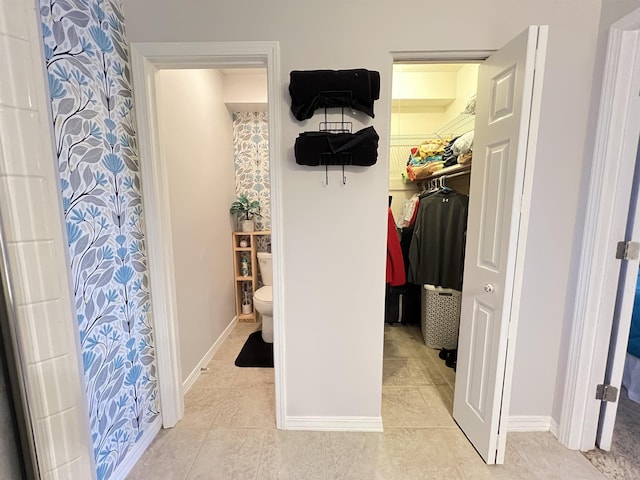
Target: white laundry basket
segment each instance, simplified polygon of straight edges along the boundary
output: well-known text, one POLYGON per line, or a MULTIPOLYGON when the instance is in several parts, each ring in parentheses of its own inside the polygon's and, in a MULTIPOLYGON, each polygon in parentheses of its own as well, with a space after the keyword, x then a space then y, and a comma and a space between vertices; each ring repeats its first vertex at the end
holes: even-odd
POLYGON ((421 321, 422 332, 425 343, 428 347, 435 348, 456 349, 457 345, 461 305, 461 292, 453 289, 449 289, 430 285, 424 285, 422 292, 422 310, 421 321))

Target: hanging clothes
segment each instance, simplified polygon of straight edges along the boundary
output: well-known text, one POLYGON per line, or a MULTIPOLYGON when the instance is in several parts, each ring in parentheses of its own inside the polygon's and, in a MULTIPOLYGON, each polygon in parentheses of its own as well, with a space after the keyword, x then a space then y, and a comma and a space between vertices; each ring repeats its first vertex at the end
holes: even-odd
POLYGON ((415 217, 417 213, 419 201, 419 194, 416 193, 404 202, 401 214, 397 221, 397 228, 402 229, 411 226, 415 221, 415 217))
POLYGON ((408 280, 417 284, 428 284, 461 291, 462 287, 468 206, 468 196, 447 188, 424 197, 420 201, 409 253, 409 265, 408 280))
MULTIPOLYGON (((401 322, 404 324, 421 324, 421 294, 422 286, 407 281, 405 284, 399 287, 394 287, 398 294, 402 294, 401 322)), ((404 259, 405 272, 409 272, 409 255, 410 247, 413 236, 415 219, 418 209, 416 205, 413 220, 409 226, 402 229, 400 243, 404 259)))
POLYGON ((406 281, 404 258, 402 251, 391 208, 388 208, 388 225, 387 248, 386 281, 385 306, 385 322, 391 324, 397 322, 400 317, 400 291, 398 287, 404 285, 406 281))
POLYGON ((403 285, 406 281, 404 262, 400 242, 396 228, 392 211, 389 207, 388 212, 388 226, 387 249, 386 282, 392 286, 398 286, 403 285))

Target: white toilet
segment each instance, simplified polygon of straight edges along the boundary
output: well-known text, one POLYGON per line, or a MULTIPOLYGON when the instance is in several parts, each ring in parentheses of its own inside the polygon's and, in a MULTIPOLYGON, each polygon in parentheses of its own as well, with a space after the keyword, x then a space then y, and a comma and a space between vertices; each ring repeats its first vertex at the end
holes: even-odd
POLYGON ((262 320, 262 337, 265 342, 269 343, 273 343, 273 320, 272 271, 272 254, 265 252, 257 252, 259 270, 261 275, 263 286, 255 291, 253 298, 254 307, 261 314, 262 320))

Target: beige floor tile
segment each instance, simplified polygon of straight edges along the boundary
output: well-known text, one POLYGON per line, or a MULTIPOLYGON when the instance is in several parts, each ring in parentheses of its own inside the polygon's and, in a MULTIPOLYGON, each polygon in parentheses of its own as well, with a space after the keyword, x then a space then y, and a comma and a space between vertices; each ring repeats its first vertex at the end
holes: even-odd
POLYGON ((233 330, 229 333, 228 339, 240 339, 244 342, 248 337, 252 333, 260 329, 260 323, 237 323, 233 330))
POLYGON ((259 428, 275 428, 275 402, 274 387, 268 388, 234 388, 229 390, 227 395, 224 399, 218 414, 213 422, 213 426, 218 427, 259 428))
POLYGON ((260 480, 274 479, 285 480, 323 480, 325 476, 325 433, 317 432, 295 431, 269 430, 266 434, 259 470, 256 478, 260 480))
POLYGON ((452 420, 451 413, 455 375, 437 356, 437 350, 427 348, 423 343, 419 326, 385 327, 382 412, 385 433, 317 432, 275 431, 275 401, 272 369, 237 368, 233 363, 248 335, 260 327, 255 324, 238 324, 185 397, 185 416, 176 428, 162 431, 128 477, 132 480, 181 479, 291 479, 364 480, 461 479, 540 480, 554 479, 587 480, 604 478, 580 453, 565 449, 549 433, 523 434, 509 433, 505 466, 487 466, 452 420))
POLYGON ((326 479, 331 480, 370 480, 375 478, 381 453, 382 433, 328 432, 326 440, 326 479))
POLYGON ((204 441, 187 477, 188 480, 239 480, 254 479, 257 473, 266 431, 259 429, 212 429, 204 441))
POLYGON ((451 368, 447 367, 445 370, 441 370, 440 372, 443 376, 448 384, 453 388, 455 387, 455 371, 451 368))
POLYGON ((183 417, 175 428, 210 428, 212 425, 220 410, 230 394, 230 389, 217 389, 206 386, 201 383, 197 382, 185 396, 184 400, 185 408, 185 412, 183 417))
POLYGON ((435 434, 439 429, 414 429, 410 428, 400 429, 389 428, 385 430, 376 461, 376 479, 401 479, 412 480, 436 478, 441 479, 465 479, 464 475, 458 466, 455 457, 435 434))
POLYGON ((384 341, 384 358, 388 359, 395 358, 423 358, 426 347, 413 340, 405 340, 397 342, 384 341))
POLYGON ((507 469, 519 466, 534 474, 537 479, 559 479, 569 478, 565 475, 571 473, 573 479, 600 479, 605 477, 579 452, 569 450, 563 446, 549 433, 513 433, 509 434, 507 438, 507 453, 506 457, 509 461, 505 461, 507 469))
POLYGON ((448 383, 443 370, 439 368, 426 358, 408 358, 406 361, 407 368, 415 385, 424 386, 442 385, 448 383))
POLYGON ((158 435, 127 477, 128 480, 143 480, 155 478, 161 478, 169 480, 179 479, 181 480, 185 478, 207 435, 208 429, 174 429, 162 429, 158 435))
POLYGON ((433 409, 428 406, 420 392, 419 387, 382 387, 382 416, 384 428, 395 427, 434 427, 438 426, 439 420, 433 415, 433 409))
POLYGON ((446 426, 455 427, 456 425, 452 417, 453 403, 453 390, 447 385, 441 386, 419 387, 419 390, 427 406, 438 426, 446 426))
POLYGON ((396 339, 413 338, 422 339, 420 326, 416 324, 417 325, 407 325, 397 324, 391 325, 385 324, 384 333, 386 338, 396 339))
POLYGON ((206 370, 202 371, 196 383, 209 387, 216 388, 230 388, 232 385, 240 369, 228 360, 212 359, 207 366, 206 370))
POLYGON ((407 360, 399 358, 397 359, 387 359, 383 360, 383 386, 415 386, 413 379, 407 366, 407 360))
POLYGON ((231 337, 231 336, 225 340, 218 350, 214 355, 213 359, 215 360, 230 361, 232 365, 246 341, 246 336, 245 338, 239 337, 231 337))
POLYGON ((233 382, 233 388, 274 388, 274 368, 246 368, 235 367, 237 372, 233 382))

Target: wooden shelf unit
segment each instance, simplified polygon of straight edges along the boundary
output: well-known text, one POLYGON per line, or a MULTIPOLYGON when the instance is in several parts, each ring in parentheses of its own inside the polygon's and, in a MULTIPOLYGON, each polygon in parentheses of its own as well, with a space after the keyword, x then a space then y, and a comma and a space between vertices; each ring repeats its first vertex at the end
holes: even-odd
POLYGON ((254 293, 258 287, 258 263, 257 258, 259 237, 264 237, 272 235, 270 231, 254 231, 252 232, 234 232, 232 236, 234 255, 234 282, 236 313, 238 321, 244 323, 252 323, 256 321, 256 312, 252 302, 252 312, 248 314, 242 314, 242 307, 243 291, 248 291, 252 298, 254 293), (241 265, 243 256, 248 259, 249 272, 248 276, 241 276, 241 265), (247 247, 240 247, 241 240, 245 240, 249 243, 247 247))

